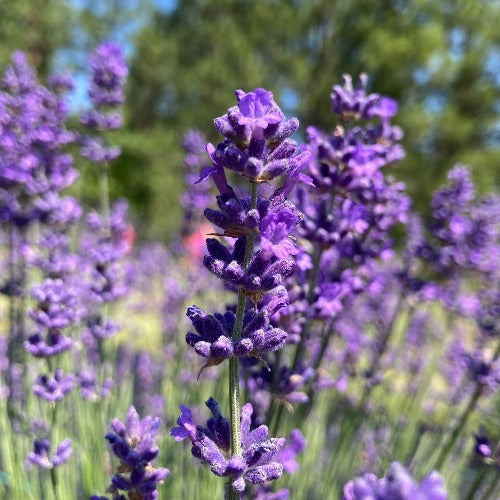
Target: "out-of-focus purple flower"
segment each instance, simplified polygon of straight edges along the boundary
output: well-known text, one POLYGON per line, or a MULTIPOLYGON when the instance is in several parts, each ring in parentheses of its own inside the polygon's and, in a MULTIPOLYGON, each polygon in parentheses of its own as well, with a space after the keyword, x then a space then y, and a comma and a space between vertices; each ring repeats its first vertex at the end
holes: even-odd
POLYGON ((113 42, 105 42, 96 48, 94 52, 90 57, 91 80, 89 91, 89 95, 93 103, 97 108, 109 106, 117 106, 122 104, 125 98, 124 93, 124 86, 128 71, 123 55, 121 47, 113 42))
POLYGON ((12 64, 5 72, 0 97, 0 219, 22 228, 33 222, 48 217, 45 200, 69 186, 76 180, 77 172, 73 167, 73 157, 63 149, 76 138, 64 125, 70 110, 64 100, 64 95, 38 83, 34 71, 28 64, 25 55, 21 52, 15 52, 12 58, 12 64))
MULTIPOLYGON (((87 400, 96 402, 108 397, 114 384, 113 380, 110 376, 99 381, 99 375, 94 367, 80 368, 76 374, 77 385, 80 389, 81 397, 87 400)), ((104 364, 105 372, 108 367, 104 364)))
POLYGON ((113 494, 113 498, 119 498, 119 490, 127 491, 130 498, 139 498, 145 500, 154 500, 158 498, 157 486, 163 483, 164 479, 170 474, 170 470, 163 468, 154 468, 153 464, 159 452, 158 448, 155 443, 155 438, 161 423, 160 419, 147 416, 141 420, 134 406, 130 406, 125 423, 117 419, 113 419, 111 423, 111 432, 105 435, 113 452, 120 460, 120 464, 111 480, 111 484, 107 491, 113 494))
MULTIPOLYGON (((367 94, 366 89, 368 81, 368 76, 363 73, 359 76, 360 86, 357 90, 353 87, 351 75, 345 74, 343 76, 344 86, 334 85, 330 97, 331 99, 332 109, 335 114, 339 115, 342 120, 346 121, 350 119, 354 119, 358 120, 362 118, 366 119, 371 117, 376 110, 375 106, 380 100, 379 94, 367 94)), ((382 106, 383 110, 388 106, 382 106)))
POLYGON ((40 285, 36 285, 32 290, 32 296, 37 302, 37 307, 29 311, 29 315, 36 324, 38 329, 46 329, 50 331, 60 330, 72 324, 76 319, 76 298, 74 294, 61 279, 54 279, 46 278, 40 285))
POLYGON ((268 428, 263 425, 251 431, 251 418, 253 411, 252 406, 248 403, 243 406, 241 412, 241 438, 242 452, 241 456, 228 456, 229 450, 229 423, 221 414, 217 402, 211 397, 206 403, 214 416, 208 420, 206 427, 196 426, 196 434, 192 429, 193 424, 190 415, 185 407, 181 408, 182 414, 178 421, 180 426, 171 430, 171 434, 178 442, 188 436, 192 443, 192 454, 209 465, 213 473, 218 476, 231 477, 232 486, 235 491, 244 492, 246 483, 259 484, 280 478, 283 472, 283 467, 277 460, 277 455, 285 443, 285 438, 268 438, 268 428))
POLYGON ((283 466, 284 471, 289 474, 293 474, 299 467, 296 457, 303 452, 306 446, 307 442, 303 435, 299 429, 293 429, 290 435, 289 442, 281 451, 278 456, 278 460, 283 466))
POLYGON ((387 500, 391 499, 406 500, 446 500, 448 497, 443 479, 436 471, 432 472, 422 480, 420 484, 415 481, 404 468, 401 464, 394 462, 390 467, 384 477, 379 479, 373 474, 366 474, 347 483, 344 487, 344 500, 387 500))
POLYGON ((432 201, 432 212, 433 218, 431 226, 432 235, 437 239, 437 247, 435 251, 437 258, 437 263, 443 271, 448 271, 455 266, 490 273, 495 272, 500 254, 499 238, 500 234, 500 198, 493 196, 486 197, 478 200, 474 199, 475 194, 470 172, 468 168, 462 165, 457 165, 448 174, 448 184, 435 192, 432 201))
POLYGON ((46 358, 51 357, 66 351, 72 347, 73 341, 69 338, 63 335, 58 331, 54 331, 47 334, 45 339, 40 335, 42 334, 37 333, 29 337, 23 344, 26 350, 31 354, 36 357, 46 358))
MULTIPOLYGON (((102 132, 119 129, 123 124, 122 112, 117 108, 125 101, 124 86, 128 71, 122 52, 121 47, 111 42, 106 42, 97 47, 90 57, 90 67, 91 73, 89 89, 89 96, 94 108, 84 112, 81 117, 81 121, 91 132, 102 132)), ((94 136, 82 136, 80 139, 82 156, 95 164, 105 165, 114 160, 121 154, 121 148, 109 146, 102 137, 94 136)))
POLYGON ((465 354, 465 362, 470 376, 475 381, 485 390, 489 392, 494 392, 500 385, 500 359, 489 360, 481 353, 478 354, 465 354))
POLYGON ((106 145, 101 138, 91 137, 87 137, 82 140, 81 151, 81 155, 85 158, 94 163, 107 163, 111 162, 120 156, 122 150, 118 147, 111 147, 106 145))
POLYGON ((63 464, 69 459, 72 453, 72 443, 71 439, 66 439, 60 443, 56 450, 55 454, 51 457, 49 456, 51 447, 51 442, 47 439, 34 440, 34 450, 28 454, 27 461, 28 463, 44 469, 50 469, 61 466, 63 464))
POLYGON ((64 375, 61 369, 57 369, 53 377, 46 375, 39 375, 33 387, 33 391, 36 396, 44 399, 50 402, 54 402, 62 400, 66 394, 68 394, 74 387, 74 377, 72 374, 64 375))
POLYGON ((309 397, 304 391, 306 384, 312 380, 314 376, 314 369, 310 367, 299 366, 294 370, 284 365, 279 367, 279 372, 277 375, 273 363, 265 363, 269 366, 263 367, 255 366, 253 369, 249 367, 244 368, 248 371, 247 382, 252 401, 259 415, 265 414, 269 408, 272 398, 276 399, 280 404, 284 405, 287 410, 292 411, 295 404, 303 404, 309 402, 309 397))
POLYGON ((475 453, 482 459, 490 457, 492 453, 492 445, 491 441, 487 436, 475 434, 474 436, 475 440, 475 444, 474 449, 475 453))

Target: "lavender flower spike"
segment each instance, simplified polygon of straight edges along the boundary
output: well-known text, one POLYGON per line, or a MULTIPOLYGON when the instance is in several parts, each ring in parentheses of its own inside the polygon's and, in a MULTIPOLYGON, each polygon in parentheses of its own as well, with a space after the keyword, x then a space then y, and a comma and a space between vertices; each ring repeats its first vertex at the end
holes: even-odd
POLYGON ((163 468, 154 469, 153 464, 158 454, 159 450, 155 443, 154 439, 161 424, 161 419, 147 416, 141 420, 135 408, 131 405, 125 424, 114 418, 111 423, 111 431, 106 436, 113 452, 120 459, 120 465, 111 480, 111 484, 107 491, 113 494, 113 498, 120 498, 119 491, 127 491, 130 498, 141 500, 154 500, 158 498, 157 486, 170 474, 170 470, 163 468))
POLYGON ((190 411, 185 407, 181 407, 182 413, 178 420, 179 427, 173 428, 170 433, 177 442, 188 436, 192 443, 192 455, 209 465, 213 473, 218 476, 230 477, 233 489, 238 492, 245 491, 246 482, 253 484, 260 484, 280 478, 283 472, 283 466, 279 461, 279 453, 285 443, 285 438, 268 438, 268 428, 264 424, 251 431, 251 418, 253 411, 252 405, 248 403, 243 406, 241 412, 241 455, 229 455, 229 421, 222 416, 217 402, 211 397, 206 403, 213 415, 207 422, 206 427, 198 425, 195 433, 190 411))
POLYGON ((443 480, 439 474, 434 471, 424 478, 420 484, 416 483, 402 465, 395 461, 389 468, 385 477, 379 479, 373 474, 366 474, 347 483, 344 488, 344 500, 386 500, 390 499, 407 500, 446 500, 448 498, 443 480))
POLYGON ((59 466, 65 463, 70 457, 72 453, 72 443, 71 439, 66 439, 59 444, 55 453, 51 458, 49 455, 51 447, 51 442, 47 439, 34 440, 34 450, 28 454, 27 461, 28 463, 44 469, 51 469, 59 466))

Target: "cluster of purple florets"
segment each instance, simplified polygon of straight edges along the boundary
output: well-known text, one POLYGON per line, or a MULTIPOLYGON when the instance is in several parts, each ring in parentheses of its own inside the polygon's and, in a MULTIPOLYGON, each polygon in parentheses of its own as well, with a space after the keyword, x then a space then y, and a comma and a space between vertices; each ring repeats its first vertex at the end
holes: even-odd
MULTIPOLYGON (((107 491, 112 494, 112 499, 125 498, 119 491, 127 492, 128 498, 135 498, 143 500, 154 500, 158 498, 157 486, 170 474, 170 470, 163 468, 154 468, 153 464, 159 452, 154 440, 161 425, 161 419, 148 416, 141 420, 136 410, 132 405, 129 410, 125 424, 114 418, 111 423, 111 432, 105 435, 114 455, 119 459, 120 463, 107 491)), ((92 496, 92 500, 103 500, 108 497, 92 496)))

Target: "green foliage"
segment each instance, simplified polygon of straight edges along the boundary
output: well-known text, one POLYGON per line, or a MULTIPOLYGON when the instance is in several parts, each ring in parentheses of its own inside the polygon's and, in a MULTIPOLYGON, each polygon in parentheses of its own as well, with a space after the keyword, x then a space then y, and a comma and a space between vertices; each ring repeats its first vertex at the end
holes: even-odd
MULTIPOLYGON (((500 100, 500 33, 500 3, 491 1, 373 0, 223 0, 217 3, 205 0, 178 0, 169 11, 155 9, 151 0, 114 0, 97 4, 89 0, 71 3, 60 0, 0 0, 0 62, 3 66, 14 48, 27 50, 36 66, 46 74, 57 50, 64 49, 75 55, 71 62, 79 68, 85 60, 83 53, 107 37, 125 44, 131 60, 127 108, 129 130, 117 135, 125 154, 112 169, 112 191, 115 196, 131 194, 133 208, 138 215, 141 234, 165 239, 179 222, 177 200, 182 187, 182 153, 180 145, 183 132, 190 127, 201 128, 213 142, 217 140, 211 121, 234 103, 233 92, 236 88, 250 89, 260 85, 271 89, 289 114, 297 114, 302 122, 302 134, 310 123, 330 130, 334 125, 329 99, 332 84, 340 82, 342 73, 369 73, 372 90, 391 96, 401 103, 396 122, 404 128, 407 157, 394 172, 397 177, 406 181, 419 209, 425 211, 432 191, 443 179, 445 173, 456 161, 470 164, 480 188, 489 191, 500 186, 500 158, 498 108, 500 100)), ((89 185, 81 188, 91 198, 96 198, 90 174, 89 185)))
POLYGON ((56 50, 67 45, 70 41, 71 13, 69 4, 63 0, 0 0, 0 67, 4 67, 9 62, 12 51, 17 50, 22 50, 28 53, 32 63, 37 70, 38 74, 46 75, 49 71, 51 62, 56 50))
POLYGON ((329 0, 295 1, 276 0, 211 2, 182 0, 170 14, 157 12, 136 38, 136 52, 132 61, 129 106, 131 122, 136 129, 148 130, 155 123, 163 124, 180 139, 183 130, 194 125, 213 135, 211 120, 232 104, 232 93, 235 88, 249 89, 258 86, 266 86, 274 90, 278 98, 292 94, 290 112, 297 112, 303 125, 316 124, 327 129, 334 126, 328 97, 333 83, 339 82, 342 73, 358 74, 363 71, 369 73, 373 89, 397 99, 401 103, 397 121, 407 133, 404 143, 408 155, 395 174, 406 181, 419 209, 426 209, 432 191, 443 179, 444 173, 456 162, 470 163, 481 187, 489 190, 500 182, 497 163, 500 158, 497 109, 500 93, 498 77, 498 47, 500 36, 495 28, 500 20, 499 3, 470 0, 437 3, 429 0, 395 1, 354 0, 339 2, 329 0))

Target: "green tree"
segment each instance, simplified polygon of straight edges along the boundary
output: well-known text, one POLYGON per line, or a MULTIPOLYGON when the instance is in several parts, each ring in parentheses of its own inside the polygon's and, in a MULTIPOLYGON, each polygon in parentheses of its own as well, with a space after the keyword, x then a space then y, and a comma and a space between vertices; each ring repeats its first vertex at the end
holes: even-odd
MULTIPOLYGON (((333 83, 339 82, 344 71, 356 75, 363 71, 369 74, 372 89, 396 98, 401 104, 396 121, 406 130, 405 145, 408 155, 394 175, 407 181, 420 209, 427 206, 431 190, 442 181, 445 171, 458 161, 470 163, 481 186, 486 189, 499 182, 498 106, 500 101, 499 67, 500 35, 497 29, 500 19, 500 3, 491 1, 466 0, 437 2, 430 0, 294 0, 223 0, 219 2, 204 0, 181 0, 170 12, 155 12, 136 37, 129 90, 129 115, 135 131, 145 133, 152 128, 165 128, 164 141, 170 145, 179 144, 182 132, 190 126, 200 127, 216 140, 210 121, 234 102, 232 92, 237 88, 268 87, 298 115, 304 125, 315 124, 328 129, 334 125, 328 97, 333 83)), ((162 158, 160 143, 157 148, 148 141, 152 155, 163 164, 152 167, 155 172, 180 168, 171 161, 172 150, 162 158)), ((168 198, 156 184, 151 190, 153 198, 171 199, 179 185, 169 185, 168 198)), ((163 232, 160 214, 151 224, 163 232)), ((178 147, 174 156, 180 157, 178 147)))
POLYGON ((26 52, 40 75, 45 76, 50 70, 54 55, 57 49, 70 43, 71 27, 71 9, 65 0, 0 0, 0 68, 9 62, 11 53, 15 50, 22 50, 26 52))

